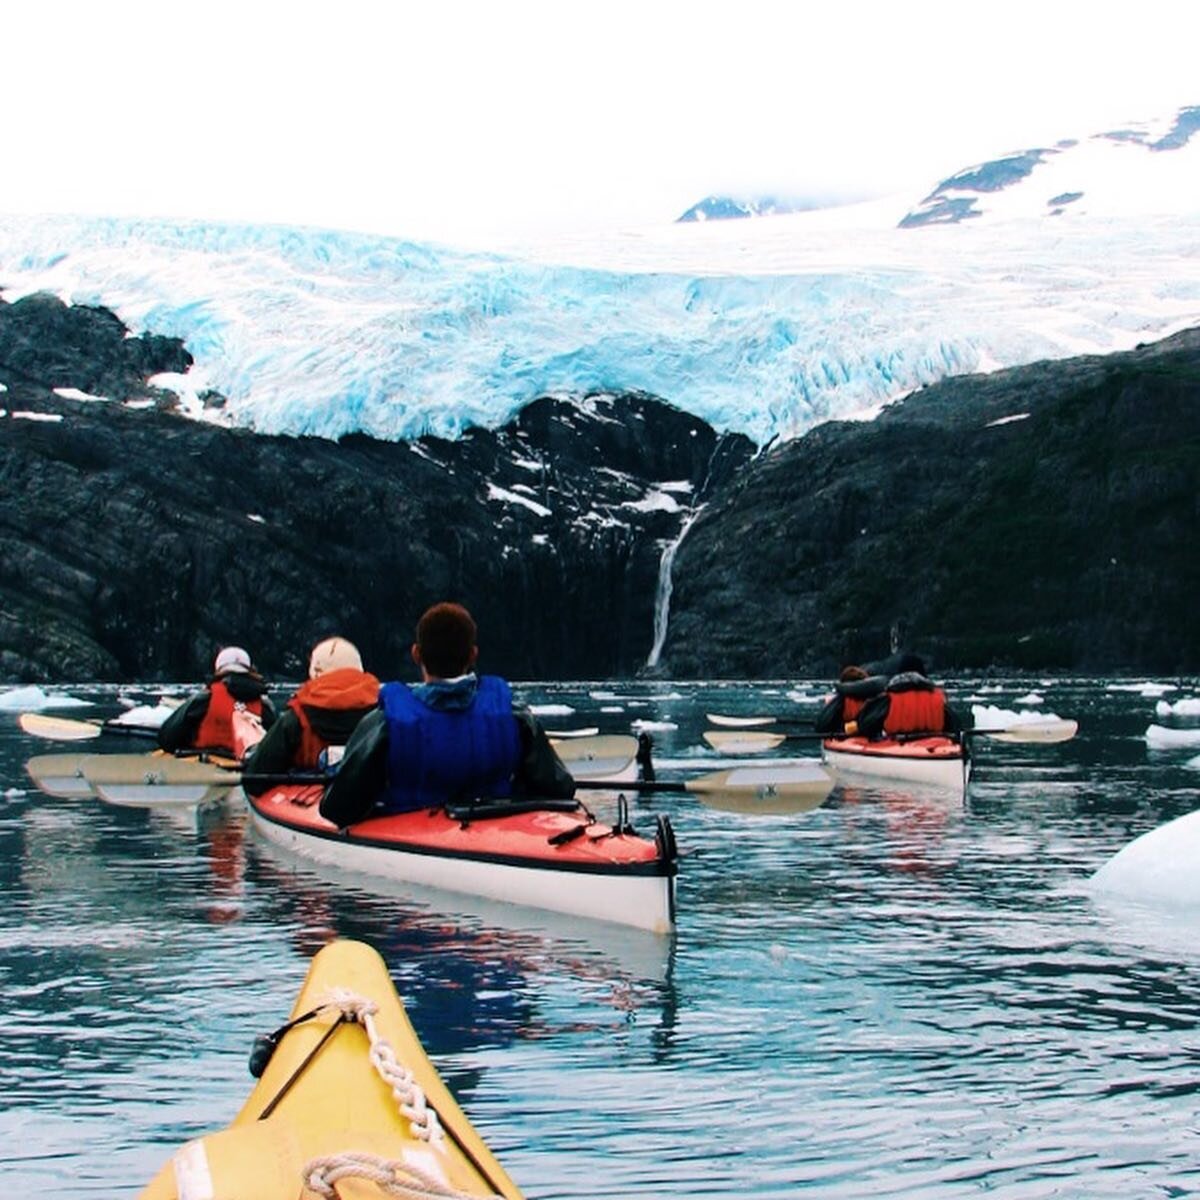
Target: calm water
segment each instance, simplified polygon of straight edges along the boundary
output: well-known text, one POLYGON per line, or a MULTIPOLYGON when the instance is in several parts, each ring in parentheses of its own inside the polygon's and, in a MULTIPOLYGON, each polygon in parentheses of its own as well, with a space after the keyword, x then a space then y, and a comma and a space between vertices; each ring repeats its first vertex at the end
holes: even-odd
MULTIPOLYGON (((708 810, 691 797, 651 797, 635 810, 645 833, 655 811, 669 812, 684 851, 675 939, 425 893, 308 868, 257 841, 236 802, 188 819, 48 798, 28 787, 25 758, 72 747, 24 738, 9 713, 0 722, 0 1054, 0 1178, 15 1197, 132 1195, 184 1139, 228 1122, 251 1087, 245 1057, 255 1034, 277 1026, 290 1007, 313 951, 334 935, 366 940, 384 954, 426 1047, 475 1124, 531 1199, 604 1196, 1167 1197, 1200 1192, 1200 915, 1101 907, 1082 886, 1091 872, 1135 835, 1199 805, 1195 751, 1149 752, 1142 737, 1156 701, 1093 681, 1041 681, 1046 710, 1081 720, 1079 738, 1062 746, 982 746, 966 804, 932 793, 839 788, 819 811, 788 817, 755 817, 708 810)), ((618 733, 636 718, 678 726, 655 733, 659 760, 701 759, 705 711, 778 711, 817 685, 721 687, 659 684, 524 687, 527 701, 574 706, 576 715, 544 717, 550 727, 595 724, 618 733)), ((115 690, 74 688, 106 716, 119 711, 115 690)), ((1008 708, 1031 687, 1026 679, 985 698, 1008 708)), ((979 693, 967 680, 950 688, 953 699, 979 693)), ((1194 680, 1166 699, 1200 693, 1194 680)))

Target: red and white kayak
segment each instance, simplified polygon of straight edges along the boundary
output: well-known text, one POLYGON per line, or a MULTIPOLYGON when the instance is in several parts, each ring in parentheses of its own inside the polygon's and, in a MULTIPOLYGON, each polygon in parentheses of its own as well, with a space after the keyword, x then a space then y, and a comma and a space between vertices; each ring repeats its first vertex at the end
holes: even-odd
POLYGON ((277 786, 258 797, 247 797, 256 828, 266 839, 310 860, 408 882, 662 932, 674 928, 677 852, 669 821, 660 816, 654 840, 592 820, 586 809, 573 801, 497 802, 372 817, 342 832, 318 813, 321 787, 277 786))
POLYGON ((965 794, 971 769, 971 759, 964 742, 951 737, 934 735, 922 738, 869 740, 865 738, 844 738, 828 739, 823 742, 822 757, 826 765, 840 775, 921 785, 965 794))

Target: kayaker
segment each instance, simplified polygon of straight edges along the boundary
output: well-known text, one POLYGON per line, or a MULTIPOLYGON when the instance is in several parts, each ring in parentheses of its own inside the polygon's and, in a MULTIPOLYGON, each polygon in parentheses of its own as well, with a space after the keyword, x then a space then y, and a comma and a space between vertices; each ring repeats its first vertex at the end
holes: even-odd
POLYGON ((963 719, 948 703, 944 691, 926 676, 923 660, 911 654, 901 658, 899 671, 888 679, 885 691, 863 705, 852 730, 848 722, 846 731, 870 738, 876 738, 916 732, 957 733, 966 728, 963 719))
POLYGON ((237 645, 221 648, 214 661, 213 673, 206 689, 178 707, 163 723, 158 732, 158 741, 161 748, 172 752, 189 749, 215 750, 233 756, 234 739, 232 725, 233 713, 239 706, 258 717, 264 728, 269 729, 276 721, 276 712, 268 696, 266 683, 254 667, 247 651, 237 645))
POLYGON ((555 753, 543 729, 528 711, 514 708, 509 684, 498 676, 476 675, 474 669, 478 656, 476 624, 467 610, 458 604, 440 603, 427 610, 419 621, 410 655, 421 673, 420 685, 390 682, 381 687, 377 709, 363 719, 348 742, 344 757, 320 804, 321 815, 343 828, 377 812, 401 812, 439 807, 451 800, 523 794, 565 799, 574 795, 574 780, 555 753))
MULTIPOLYGON (((363 670, 361 655, 355 645, 343 637, 332 637, 319 642, 310 653, 308 679, 289 700, 283 712, 245 762, 246 775, 279 775, 296 770, 316 770, 329 764, 330 748, 343 748, 361 719, 377 707, 380 683, 377 677, 363 670)), ((260 795, 274 785, 245 780, 242 787, 252 795, 260 795)))
POLYGON ((882 694, 886 688, 889 678, 885 675, 871 675, 864 667, 857 665, 847 665, 841 672, 833 694, 826 702, 813 723, 815 730, 820 733, 834 733, 855 732, 857 727, 855 723, 861 710, 869 700, 882 694))

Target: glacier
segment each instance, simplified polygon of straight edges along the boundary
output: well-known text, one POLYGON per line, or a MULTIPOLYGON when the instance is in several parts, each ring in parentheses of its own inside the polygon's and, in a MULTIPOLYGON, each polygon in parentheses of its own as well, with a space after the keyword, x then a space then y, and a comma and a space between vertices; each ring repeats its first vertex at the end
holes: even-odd
POLYGON ((1200 214, 1186 211, 1079 215, 910 230, 895 227, 906 206, 904 199, 754 220, 688 224, 484 250, 435 245, 351 232, 270 226, 63 216, 0 216, 0 296, 11 302, 35 290, 112 309, 131 330, 181 337, 196 360, 188 376, 165 379, 190 414, 268 433, 336 438, 356 431, 389 440, 458 436, 471 425, 496 426, 533 398, 633 391, 658 395, 724 431, 744 432, 759 444, 797 435, 825 419, 860 416, 940 378, 1052 358, 1130 348, 1200 321, 1200 214), (207 388, 224 395, 224 408, 206 408, 199 399, 207 388))

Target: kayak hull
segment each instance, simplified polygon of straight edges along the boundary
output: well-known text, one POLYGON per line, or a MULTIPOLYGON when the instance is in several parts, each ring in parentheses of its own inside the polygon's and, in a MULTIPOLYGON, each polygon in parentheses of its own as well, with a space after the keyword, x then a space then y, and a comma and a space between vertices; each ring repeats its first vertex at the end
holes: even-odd
POLYGON ((400 881, 664 933, 674 927, 676 858, 669 826, 653 841, 597 823, 588 824, 583 807, 569 811, 539 810, 465 820, 437 809, 372 818, 341 832, 317 813, 320 789, 280 787, 248 800, 256 829, 263 838, 309 860, 400 881))
MULTIPOLYGON (((141 1194, 141 1200, 247 1200, 289 1200, 317 1194, 301 1187, 306 1174, 316 1160, 332 1155, 366 1154, 422 1172, 443 1187, 472 1196, 500 1195, 508 1200, 520 1200, 522 1195, 460 1109, 426 1055, 393 988, 385 963, 371 947, 357 942, 335 940, 317 954, 292 1012, 292 1019, 320 1010, 291 1029, 279 1031, 276 1045, 245 1105, 225 1130, 186 1143, 141 1194), (410 1076, 437 1117, 441 1133, 425 1137, 420 1126, 400 1111, 396 1096, 371 1059, 371 1037, 361 1022, 338 1023, 339 1009, 323 1006, 337 993, 374 1004, 371 1020, 376 1035, 410 1076)), ((349 1197, 383 1194, 363 1180, 347 1179, 336 1194, 349 1197)))
POLYGON ((872 741, 862 738, 831 739, 823 742, 822 761, 840 776, 903 783, 965 794, 970 774, 971 760, 961 743, 949 737, 929 737, 903 741, 888 739, 872 741))

